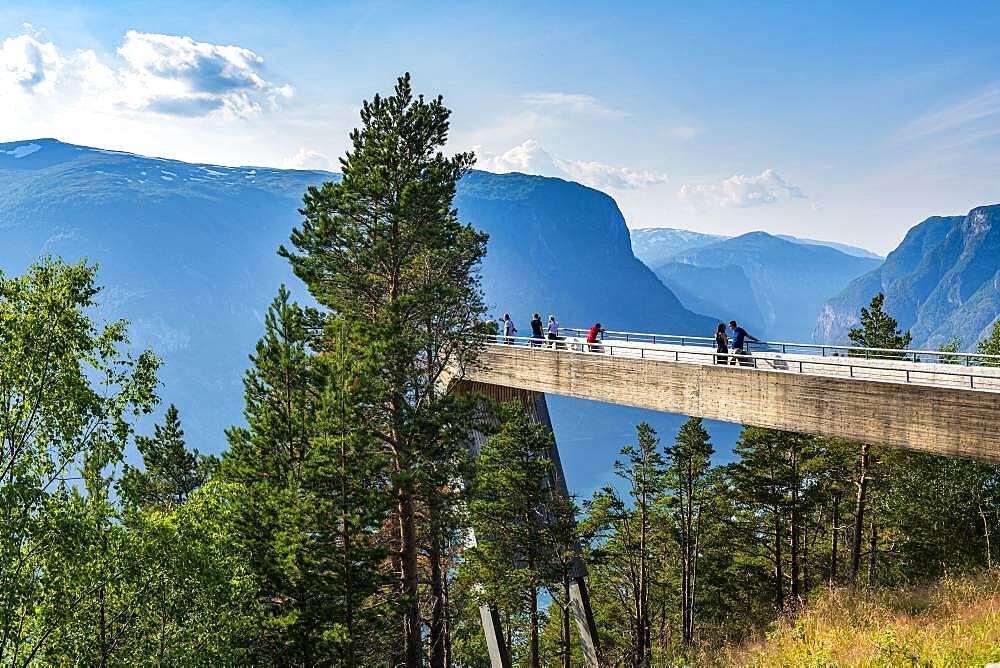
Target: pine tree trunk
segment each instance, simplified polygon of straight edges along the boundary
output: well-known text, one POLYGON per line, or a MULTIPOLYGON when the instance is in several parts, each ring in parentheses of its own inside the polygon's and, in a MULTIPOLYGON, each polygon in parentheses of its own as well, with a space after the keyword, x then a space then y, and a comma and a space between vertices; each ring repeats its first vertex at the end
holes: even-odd
POLYGON ((977 507, 980 515, 983 522, 985 543, 987 567, 988 569, 992 569, 992 559, 990 537, 989 524, 983 509, 981 502, 977 502, 977 507))
POLYGON ((839 507, 841 496, 839 492, 834 495, 833 502, 831 528, 831 556, 829 580, 829 585, 832 586, 836 583, 838 570, 838 551, 839 511, 839 507))
POLYGON ((445 665, 449 668, 453 665, 453 651, 451 637, 451 633, 452 627, 451 622, 453 617, 450 605, 450 598, 449 575, 447 571, 444 574, 444 607, 445 629, 444 639, 445 641, 445 665))
POLYGON ((648 631, 647 610, 648 602, 647 579, 647 540, 648 524, 646 500, 644 494, 640 502, 639 586, 637 606, 637 629, 636 666, 641 667, 647 665, 648 645, 648 631))
POLYGON ((509 612, 505 614, 505 640, 507 655, 513 662, 513 642, 512 623, 510 614, 509 612))
POLYGON ((860 467, 856 483, 857 492, 852 543, 851 564, 849 576, 849 581, 852 586, 856 585, 860 567, 862 536, 864 525, 864 517, 868 476, 868 469, 870 460, 869 453, 869 447, 866 443, 861 448, 860 467))
MULTIPOLYGON (((532 668, 540 668, 540 658, 539 627, 538 590, 537 583, 536 583, 533 576, 530 587, 530 664, 532 668)), ((529 561, 529 568, 533 568, 529 561)))
POLYGON ((691 597, 691 560, 692 520, 691 516, 692 506, 691 474, 689 465, 688 474, 684 482, 685 488, 683 493, 682 542, 681 548, 682 552, 682 642, 685 647, 689 646, 693 639, 692 625, 690 605, 691 597))
POLYGON ((783 558, 781 524, 781 516, 780 507, 776 505, 772 508, 774 519, 774 535, 775 539, 774 548, 775 572, 775 607, 778 612, 782 611, 784 607, 783 576, 783 558))
POLYGON ((407 490, 401 490, 399 501, 399 514, 402 574, 402 595, 407 600, 403 623, 403 629, 405 664, 408 668, 419 668, 423 662, 423 649, 421 639, 421 622, 418 593, 418 569, 413 498, 407 490))
POLYGON ((871 523, 871 527, 869 549, 868 575, 867 579, 869 587, 874 587, 875 583, 875 575, 877 555, 877 526, 874 520, 871 523))
POLYGON ((792 494, 792 506, 790 516, 790 562, 791 572, 790 593, 791 605, 794 607, 799 604, 801 594, 800 589, 800 533, 798 505, 798 495, 797 490, 793 489, 792 494))
POLYGON ((429 558, 431 569, 431 593, 432 597, 431 608, 430 643, 430 668, 446 668, 444 596, 443 570, 441 566, 441 553, 438 536, 432 536, 429 558))
POLYGON ((807 519, 802 526, 802 542, 803 546, 801 559, 802 569, 802 594, 803 600, 807 600, 811 589, 810 568, 810 561, 809 557, 811 548, 809 530, 809 523, 807 519))

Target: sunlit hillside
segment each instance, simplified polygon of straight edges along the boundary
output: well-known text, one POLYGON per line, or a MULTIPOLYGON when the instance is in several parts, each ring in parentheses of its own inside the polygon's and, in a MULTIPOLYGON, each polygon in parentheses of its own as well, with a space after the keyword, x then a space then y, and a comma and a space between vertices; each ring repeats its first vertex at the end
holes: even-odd
POLYGON ((788 666, 982 666, 1000 660, 1000 572, 994 570, 977 576, 946 578, 934 584, 873 592, 839 589, 826 593, 800 614, 786 617, 769 633, 743 645, 715 652, 704 651, 697 661, 700 665, 788 666))

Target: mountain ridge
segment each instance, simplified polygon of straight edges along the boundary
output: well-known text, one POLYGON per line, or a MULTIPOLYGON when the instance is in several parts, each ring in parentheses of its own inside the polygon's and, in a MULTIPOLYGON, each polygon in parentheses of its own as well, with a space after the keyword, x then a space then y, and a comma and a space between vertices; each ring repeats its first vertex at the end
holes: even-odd
POLYGON ((886 295, 885 308, 898 322, 902 329, 912 331, 914 347, 935 348, 954 337, 960 338, 963 349, 974 349, 977 342, 987 335, 1000 310, 1000 204, 976 206, 964 216, 932 216, 912 227, 879 268, 856 279, 825 303, 816 323, 815 337, 825 342, 844 341, 849 328, 856 324, 860 309, 879 291, 886 295))
MULTIPOLYGON (((99 263, 101 318, 128 318, 135 347, 150 346, 166 360, 160 374, 163 401, 177 403, 190 442, 204 452, 217 452, 225 446, 223 428, 242 422, 243 395, 242 374, 263 328, 261 318, 281 283, 287 284, 296 300, 312 301, 277 250, 300 220, 301 198, 307 187, 340 177, 330 172, 192 163, 51 141, 29 140, 0 144, 0 266, 7 275, 19 273, 38 255, 60 255, 70 262, 84 257, 99 263)), ((632 253, 626 224, 614 200, 602 192, 560 179, 473 171, 460 182, 455 202, 461 219, 492 235, 482 272, 483 284, 493 315, 509 310, 523 333, 533 312, 554 313, 563 325, 585 327, 598 320, 609 326, 708 335, 716 321, 688 310, 632 253)), ((553 398, 553 417, 565 442, 600 449, 611 433, 628 433, 636 412, 553 398)), ((584 458, 570 474, 584 478, 584 488, 595 486, 606 471, 601 458, 584 458)), ((680 426, 679 416, 643 414, 643 418, 670 432, 680 426)))
MULTIPOLYGON (((680 228, 657 227, 653 228, 632 228, 630 234, 635 255, 648 265, 652 266, 664 264, 679 253, 708 245, 716 242, 734 238, 728 235, 711 234, 680 228)), ((812 239, 783 234, 773 234, 774 237, 798 244, 823 246, 832 248, 848 255, 883 261, 883 257, 867 249, 839 242, 812 239)))
POLYGON ((851 280, 880 264, 879 260, 851 256, 828 246, 793 243, 762 231, 754 231, 735 237, 727 238, 674 254, 668 262, 652 267, 670 288, 682 293, 693 291, 703 294, 710 289, 714 290, 715 300, 698 306, 704 308, 716 303, 729 314, 723 318, 751 322, 757 310, 760 318, 758 336, 788 340, 808 341, 812 338, 815 322, 822 304, 851 280), (713 289, 701 277, 688 276, 679 265, 686 265, 725 272, 725 267, 740 267, 744 278, 723 276, 713 289))

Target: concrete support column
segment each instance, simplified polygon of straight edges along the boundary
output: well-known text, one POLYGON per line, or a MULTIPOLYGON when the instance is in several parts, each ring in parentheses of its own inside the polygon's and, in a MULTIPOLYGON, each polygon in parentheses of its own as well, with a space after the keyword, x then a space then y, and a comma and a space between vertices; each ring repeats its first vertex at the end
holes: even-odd
POLYGON ((597 629, 592 612, 585 580, 582 576, 571 579, 569 587, 570 607, 571 613, 576 625, 584 660, 584 665, 588 668, 599 668, 599 649, 597 629))
POLYGON ((488 605, 480 605, 480 614, 489 654, 491 668, 511 668, 511 661, 504 638, 502 625, 497 611, 488 605))
MULTIPOLYGON (((590 603, 585 579, 587 572, 582 560, 577 557, 573 564, 569 590, 571 615, 576 625, 584 657, 584 665, 588 668, 598 668, 600 664, 598 635, 590 603)), ((452 390, 461 393, 477 393, 501 402, 518 401, 523 405, 531 420, 553 434, 553 429, 544 393, 474 382, 463 381, 452 390)), ((507 668, 512 660, 508 655, 498 614, 488 606, 480 606, 480 614, 490 654, 491 668, 507 668)), ((550 482, 551 488, 568 497, 569 493, 557 447, 554 441, 549 456, 554 465, 550 482)), ((479 448, 487 436, 477 432, 470 435, 471 439, 470 447, 473 455, 478 455, 479 448)))

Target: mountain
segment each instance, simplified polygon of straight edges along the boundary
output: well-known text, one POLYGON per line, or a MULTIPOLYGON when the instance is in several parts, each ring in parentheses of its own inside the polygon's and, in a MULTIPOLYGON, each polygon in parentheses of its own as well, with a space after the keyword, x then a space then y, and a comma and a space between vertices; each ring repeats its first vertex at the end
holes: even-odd
MULTIPOLYGON (((649 266, 659 266, 671 260, 680 253, 731 238, 727 236, 701 233, 688 230, 672 228, 637 228, 631 230, 632 247, 636 256, 649 266)), ((808 245, 826 246, 842 252, 848 255, 878 260, 882 260, 882 257, 866 249, 837 242, 795 237, 790 235, 773 235, 778 238, 794 243, 808 245)))
POLYGON ((872 259, 882 261, 884 257, 864 248, 838 242, 797 237, 789 235, 774 235, 779 238, 794 243, 809 245, 825 246, 839 251, 852 256, 872 259))
POLYGON ((765 320, 753 290, 748 287, 734 290, 734 286, 750 286, 750 281, 742 266, 705 267, 677 262, 668 262, 656 268, 656 274, 665 285, 670 288, 685 305, 698 312, 715 314, 720 321, 735 318, 747 329, 761 337, 766 336, 765 320))
MULTIPOLYGON (((189 442, 204 452, 217 452, 225 446, 223 428, 242 421, 242 375, 253 347, 263 330, 262 318, 279 285, 285 282, 300 301, 310 298, 276 250, 301 218, 297 212, 305 188, 340 176, 324 172, 196 164, 78 146, 43 139, 0 144, 0 267, 6 275, 20 274, 37 256, 51 253, 72 262, 84 257, 99 263, 101 318, 128 318, 134 346, 151 347, 163 358, 161 398, 178 405, 189 442)), ((456 202, 460 217, 492 235, 482 272, 487 299, 495 312, 510 311, 523 333, 533 311, 556 314, 564 326, 588 326, 597 319, 610 327, 706 334, 715 322, 688 311, 632 253, 625 221, 613 200, 601 192, 559 179, 473 172, 460 181, 456 202)), ((580 468, 568 471, 595 487, 634 424, 635 411, 595 409, 585 401, 555 401, 552 415, 562 440, 588 450, 613 447, 606 457, 581 458, 580 468), (620 434, 621 442, 601 441, 610 430, 620 434)), ((648 416, 665 430, 680 426, 678 416, 648 416)))
POLYGON ((824 302, 855 278, 879 266, 880 260, 851 256, 826 246, 793 243, 762 232, 753 232, 676 254, 673 261, 653 268, 669 286, 683 292, 696 292, 712 303, 728 306, 721 313, 723 318, 750 321, 759 312, 761 329, 757 335, 779 340, 808 341, 812 337, 816 318, 824 302), (708 285, 698 273, 686 278, 677 263, 716 271, 718 275, 716 285, 708 285), (741 267, 742 274, 731 271, 731 267, 741 267))
POLYGON ((631 251, 628 228, 613 198, 599 191, 557 178, 530 176, 518 173, 500 174, 473 171, 462 180, 455 201, 460 217, 490 234, 487 258, 482 271, 486 295, 495 316, 509 311, 520 331, 525 333, 532 313, 555 314, 562 325, 584 326, 599 320, 606 328, 698 335, 711 331, 713 320, 691 313, 631 251))
POLYGON ((661 265, 669 261, 678 253, 710 244, 729 238, 725 236, 701 233, 689 230, 673 228, 638 228, 630 230, 633 253, 648 266, 652 267, 661 265))
POLYGON ((911 229, 897 248, 889 254, 882 266, 856 279, 825 304, 817 321, 815 333, 817 339, 826 342, 845 342, 849 328, 857 324, 860 310, 880 291, 886 295, 885 309, 897 319, 901 328, 912 331, 914 348, 936 348, 953 337, 960 337, 964 349, 972 349, 978 341, 987 335, 992 324, 1000 313, 1000 205, 975 207, 965 216, 938 216, 929 218, 911 229))

